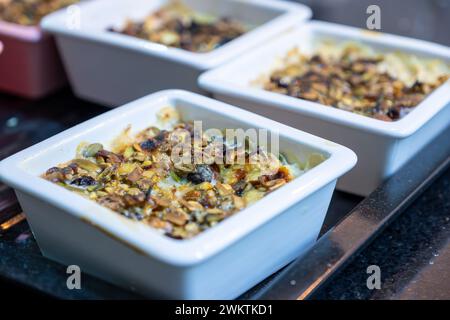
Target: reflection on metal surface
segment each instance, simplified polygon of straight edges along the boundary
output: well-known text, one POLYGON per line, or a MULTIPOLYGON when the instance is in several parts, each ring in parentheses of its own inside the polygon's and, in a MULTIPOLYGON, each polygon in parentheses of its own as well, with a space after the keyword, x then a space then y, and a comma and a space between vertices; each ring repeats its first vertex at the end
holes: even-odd
POLYGON ((315 289, 330 273, 332 269, 330 268, 324 272, 324 274, 319 277, 305 290, 303 292, 296 300, 305 300, 315 289))
POLYGON ((4 232, 13 227, 19 223, 26 219, 26 217, 24 213, 21 213, 17 215, 8 220, 0 225, 0 232, 4 232))
POLYGON ((18 203, 15 195, 13 190, 9 188, 2 184, 0 184, 0 225, 6 222, 21 212, 21 209, 18 203))

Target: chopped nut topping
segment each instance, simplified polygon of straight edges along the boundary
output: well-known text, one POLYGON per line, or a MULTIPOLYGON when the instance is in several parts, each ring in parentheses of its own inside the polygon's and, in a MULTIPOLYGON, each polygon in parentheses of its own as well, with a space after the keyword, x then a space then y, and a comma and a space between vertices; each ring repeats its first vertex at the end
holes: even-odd
POLYGON ((109 31, 115 32, 136 37, 168 46, 175 47, 194 52, 208 52, 233 40, 246 32, 247 28, 237 21, 231 19, 226 17, 215 17, 208 14, 196 12, 189 8, 180 1, 172 1, 150 15, 142 22, 127 21, 125 27, 118 30, 110 27, 109 31))
MULTIPOLYGON (((283 155, 278 159, 270 156, 272 166, 276 162, 278 170, 273 174, 267 176, 265 163, 250 164, 249 160, 253 153, 246 151, 244 164, 186 164, 174 163, 170 155, 174 145, 170 143, 173 132, 182 128, 191 129, 193 124, 177 120, 172 129, 161 130, 151 127, 125 139, 121 136, 114 141, 112 150, 106 150, 100 143, 88 144, 80 144, 76 151, 77 158, 48 170, 42 175, 45 179, 78 193, 130 219, 143 222, 174 239, 182 239, 191 238, 257 201, 269 193, 287 183, 303 172, 294 164, 289 164, 283 155)), ((206 150, 212 142, 207 136, 201 138, 200 152, 206 150)), ((180 117, 172 109, 171 116, 180 117)), ((128 134, 130 130, 126 130, 124 134, 128 134)))
POLYGON ((2 0, 0 3, 0 20, 27 26, 37 25, 44 16, 61 8, 66 7, 72 4, 79 2, 79 0, 2 0))
POLYGON ((450 67, 438 60, 424 59, 411 55, 396 53, 389 53, 383 54, 372 52, 366 46, 349 43, 335 44, 326 42, 317 48, 316 53, 310 56, 303 54, 296 48, 290 51, 282 61, 282 66, 273 71, 268 78, 256 80, 256 84, 261 84, 264 89, 274 92, 283 94, 371 117, 384 121, 394 121, 403 117, 450 77, 450 67))

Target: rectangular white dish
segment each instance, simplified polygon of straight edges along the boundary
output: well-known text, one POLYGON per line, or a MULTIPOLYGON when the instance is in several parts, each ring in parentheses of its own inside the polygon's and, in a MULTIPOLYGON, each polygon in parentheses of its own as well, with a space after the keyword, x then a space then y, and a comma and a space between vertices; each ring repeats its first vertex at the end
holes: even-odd
POLYGON ((250 82, 271 69, 276 59, 283 57, 291 49, 297 46, 302 50, 308 52, 314 48, 314 44, 322 39, 350 40, 364 43, 378 50, 398 50, 426 57, 436 57, 450 64, 450 48, 440 45, 393 35, 377 33, 330 23, 314 21, 298 26, 281 37, 269 43, 264 47, 249 53, 239 59, 207 72, 199 78, 199 85, 212 93, 215 98, 222 100, 260 114, 272 119, 334 141, 350 148, 358 155, 358 163, 352 171, 339 180, 337 189, 361 195, 367 195, 394 173, 423 147, 450 125, 450 80, 443 84, 418 105, 414 110, 400 120, 393 122, 386 122, 312 102, 275 93, 251 86, 250 82))
POLYGON ((159 90, 175 88, 198 91, 197 78, 201 72, 229 61, 255 46, 268 40, 296 23, 306 20, 311 17, 311 11, 308 7, 298 4, 275 0, 188 0, 184 1, 190 8, 220 16, 227 16, 257 27, 232 41, 208 53, 194 53, 176 48, 172 48, 133 37, 106 31, 111 27, 121 28, 127 18, 141 20, 169 0, 133 0, 129 1, 115 0, 94 0, 79 4, 80 12, 79 27, 74 27, 67 24, 65 14, 61 11, 50 15, 43 20, 41 25, 44 30, 54 34, 74 92, 80 97, 111 106, 116 106, 159 90))
POLYGON ((106 113, 61 133, 0 162, 0 179, 14 188, 41 250, 44 255, 67 265, 79 265, 83 272, 90 273, 106 280, 147 295, 183 299, 230 299, 238 296, 303 253, 315 243, 324 220, 337 179, 352 168, 356 162, 356 156, 351 150, 331 142, 286 126, 238 108, 189 92, 173 90, 153 94, 106 113), (48 168, 73 158, 79 142, 100 142, 106 146, 129 124, 138 132, 156 121, 156 114, 159 109, 168 105, 174 106, 185 120, 203 120, 205 128, 261 128, 279 132, 280 152, 287 151, 302 162, 313 152, 321 154, 327 159, 320 164, 254 204, 190 240, 176 240, 165 236, 149 226, 126 218, 94 202, 39 177, 48 168))

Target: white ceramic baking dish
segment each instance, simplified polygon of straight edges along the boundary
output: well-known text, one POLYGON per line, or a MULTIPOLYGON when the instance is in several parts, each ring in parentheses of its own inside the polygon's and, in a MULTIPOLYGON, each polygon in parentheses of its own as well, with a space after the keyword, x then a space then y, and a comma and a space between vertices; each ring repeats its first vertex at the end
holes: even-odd
POLYGON ((133 37, 106 31, 111 27, 121 28, 127 19, 141 20, 169 0, 132 0, 128 1, 116 0, 94 0, 79 5, 81 12, 80 28, 71 28, 67 26, 64 13, 60 11, 45 18, 41 24, 43 29, 55 35, 74 92, 80 97, 111 106, 116 106, 159 90, 175 88, 199 91, 196 80, 201 72, 240 56, 244 52, 260 43, 264 42, 298 22, 310 18, 311 10, 303 5, 275 0, 184 0, 187 5, 199 11, 211 13, 218 16, 228 16, 256 27, 240 37, 208 53, 194 53, 176 48, 172 48, 133 37))
POLYGON ((205 73, 198 79, 201 87, 212 92, 214 97, 263 115, 272 119, 340 143, 355 151, 359 158, 357 166, 339 181, 337 188, 349 192, 362 195, 367 195, 402 166, 437 135, 450 125, 450 80, 445 83, 428 97, 410 113, 399 121, 389 123, 338 109, 256 88, 250 84, 262 74, 269 72, 278 58, 282 58, 291 49, 297 46, 306 52, 312 51, 316 42, 327 39, 359 41, 380 50, 398 50, 428 57, 435 57, 450 63, 450 48, 440 45, 418 40, 386 34, 370 32, 341 25, 312 21, 295 28, 278 39, 269 43, 263 48, 250 52, 239 59, 205 73))
POLYGON ((283 125, 241 109, 189 92, 174 90, 153 94, 99 116, 48 139, 5 160, 0 163, 0 179, 14 188, 38 243, 44 255, 68 265, 79 265, 82 270, 122 286, 153 296, 188 299, 227 299, 236 297, 303 253, 317 240, 337 179, 353 167, 357 157, 351 150, 331 142, 283 125), (262 128, 279 133, 280 151, 303 162, 312 153, 319 153, 326 157, 325 161, 256 203, 190 240, 177 240, 164 236, 145 224, 135 222, 40 177, 48 168, 73 158, 76 147, 81 142, 100 142, 106 146, 130 123, 134 131, 139 131, 155 122, 157 110, 168 105, 174 106, 185 120, 203 120, 203 128, 262 128))

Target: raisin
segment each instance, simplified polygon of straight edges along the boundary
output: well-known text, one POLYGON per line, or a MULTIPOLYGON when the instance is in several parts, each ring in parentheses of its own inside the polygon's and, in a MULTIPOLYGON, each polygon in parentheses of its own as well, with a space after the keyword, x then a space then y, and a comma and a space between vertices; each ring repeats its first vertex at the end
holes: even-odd
POLYGON ((199 184, 203 182, 211 182, 213 179, 214 173, 211 168, 207 165, 198 165, 195 170, 194 172, 189 173, 186 177, 188 181, 190 181, 195 184, 199 184))
POLYGON ((400 117, 400 113, 398 109, 396 108, 390 108, 387 113, 386 115, 390 118, 394 120, 399 119, 400 117))
POLYGON ((143 150, 148 151, 152 151, 156 149, 166 140, 168 133, 166 130, 162 130, 153 138, 151 138, 141 143, 140 146, 143 150))
POLYGON ((151 151, 156 150, 159 144, 156 140, 152 138, 153 139, 149 139, 141 143, 140 146, 143 150, 147 151, 151 151))
POLYGON ((235 191, 235 194, 240 197, 242 196, 245 189, 247 185, 248 184, 244 181, 246 180, 239 180, 237 183, 232 186, 234 191, 235 191))
POLYGON ((74 185, 82 187, 91 186, 96 184, 96 180, 89 176, 83 176, 78 178, 77 178, 72 181, 71 184, 74 185))
POLYGON ((51 168, 46 171, 46 175, 49 175, 55 173, 61 172, 61 169, 57 167, 53 167, 51 168))

